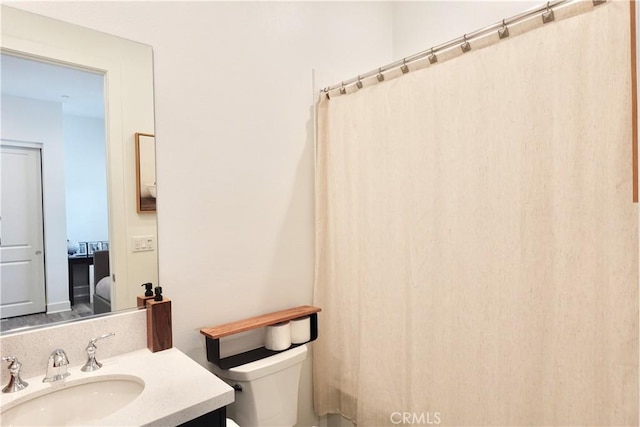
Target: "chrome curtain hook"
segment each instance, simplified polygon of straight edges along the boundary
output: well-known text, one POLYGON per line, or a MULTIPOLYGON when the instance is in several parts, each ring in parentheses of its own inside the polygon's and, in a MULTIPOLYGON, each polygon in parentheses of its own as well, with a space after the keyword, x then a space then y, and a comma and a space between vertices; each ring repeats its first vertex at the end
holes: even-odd
POLYGON ((381 68, 379 68, 378 71, 379 72, 377 76, 378 83, 379 82, 383 82, 385 78, 382 72, 381 68))
POLYGON ((428 57, 430 64, 434 64, 438 62, 438 60, 437 56, 434 51, 434 50, 433 46, 431 49, 431 53, 428 57))
POLYGON ((359 89, 361 89, 363 88, 363 84, 361 80, 361 76, 359 74, 357 77, 356 87, 359 89))
POLYGON ((471 46, 466 37, 466 34, 464 34, 463 37, 463 42, 460 46, 461 49, 463 53, 465 53, 471 50, 471 46))
POLYGON ((553 10, 550 6, 550 1, 548 1, 547 4, 547 11, 542 14, 542 20, 544 24, 554 21, 555 18, 553 10))
POLYGON ((503 19, 502 22, 502 28, 498 30, 499 39, 503 39, 509 37, 509 30, 507 26, 506 25, 505 19, 503 19))
POLYGON ((400 69, 401 69, 402 73, 405 74, 409 72, 409 70, 408 66, 406 62, 406 58, 403 58, 403 64, 400 69))
POLYGON ((340 93, 341 95, 345 95, 346 94, 346 90, 344 82, 341 83, 340 93))

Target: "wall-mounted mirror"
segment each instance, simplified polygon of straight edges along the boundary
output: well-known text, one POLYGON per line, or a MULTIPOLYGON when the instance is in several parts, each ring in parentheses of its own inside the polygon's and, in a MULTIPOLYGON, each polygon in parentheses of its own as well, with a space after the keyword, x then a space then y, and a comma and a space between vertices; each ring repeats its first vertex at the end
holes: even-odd
POLYGON ((141 284, 147 282, 158 283, 156 212, 138 212, 136 133, 154 134, 152 48, 146 45, 4 6, 1 15, 2 125, 0 136, 2 151, 2 201, 0 247, 0 312, 2 332, 135 307, 141 284), (92 98, 91 105, 77 106, 85 98, 92 98), (25 182, 16 182, 19 174, 27 176, 25 182), (97 105, 103 116, 91 113, 97 105), (27 197, 32 191, 41 191, 39 196, 27 197), (58 86, 59 80, 66 81, 67 85, 58 86), (21 186, 30 191, 16 191, 21 186), (141 251, 139 241, 146 242, 141 251), (35 209, 27 203, 36 203, 35 209))

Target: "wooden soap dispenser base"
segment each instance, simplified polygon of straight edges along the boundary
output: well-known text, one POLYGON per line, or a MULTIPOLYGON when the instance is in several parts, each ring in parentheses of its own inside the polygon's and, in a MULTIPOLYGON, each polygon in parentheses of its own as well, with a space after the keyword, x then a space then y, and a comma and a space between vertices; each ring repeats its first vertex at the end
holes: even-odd
POLYGON ((147 318, 147 346, 151 352, 155 352, 165 350, 172 347, 172 330, 171 307, 171 300, 162 296, 162 288, 159 286, 155 288, 155 298, 146 300, 147 318))

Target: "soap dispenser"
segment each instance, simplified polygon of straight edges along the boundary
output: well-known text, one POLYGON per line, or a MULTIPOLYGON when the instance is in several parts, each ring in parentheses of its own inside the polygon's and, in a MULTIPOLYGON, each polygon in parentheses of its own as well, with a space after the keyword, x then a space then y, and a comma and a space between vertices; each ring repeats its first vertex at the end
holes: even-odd
POLYGON ((138 296, 137 299, 137 307, 139 308, 143 308, 146 306, 146 302, 150 299, 154 298, 154 295, 152 290, 153 284, 149 282, 142 284, 141 287, 145 287, 145 292, 143 296, 138 296))
POLYGON ((154 289, 155 294, 154 299, 154 301, 163 301, 162 292, 162 287, 158 286, 154 289))

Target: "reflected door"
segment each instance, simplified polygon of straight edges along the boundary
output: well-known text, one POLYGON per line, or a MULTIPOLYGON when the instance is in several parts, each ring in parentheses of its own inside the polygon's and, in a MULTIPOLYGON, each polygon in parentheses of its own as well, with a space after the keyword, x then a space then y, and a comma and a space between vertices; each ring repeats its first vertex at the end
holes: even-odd
POLYGON ((0 155, 1 162, 0 203, 0 316, 4 318, 36 313, 45 312, 45 296, 43 238, 41 161, 41 149, 2 145, 0 155))

